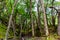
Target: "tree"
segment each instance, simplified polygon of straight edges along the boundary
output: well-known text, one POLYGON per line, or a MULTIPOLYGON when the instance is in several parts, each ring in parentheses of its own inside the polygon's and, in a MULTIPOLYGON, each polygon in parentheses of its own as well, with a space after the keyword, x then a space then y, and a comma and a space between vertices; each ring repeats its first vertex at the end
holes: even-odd
POLYGON ((16 29, 13 21, 12 20, 12 25, 14 37, 13 39, 16 40, 16 29))
POLYGON ((40 15, 39 4, 39 0, 38 0, 37 7, 38 19, 37 18, 38 22, 38 26, 41 33, 41 22, 40 18, 41 20, 40 15))
POLYGON ((31 23, 32 31, 32 35, 34 38, 34 30, 33 19, 32 8, 32 0, 30 0, 30 11, 31 21, 30 19, 31 23))
POLYGON ((44 17, 44 21, 45 31, 46 36, 50 35, 49 34, 47 23, 46 14, 44 6, 44 4, 43 0, 40 0, 41 5, 44 15, 43 13, 44 17))
POLYGON ((20 29, 19 40, 22 40, 22 19, 20 14, 19 18, 20 16, 20 29))
POLYGON ((3 40, 7 40, 8 38, 8 33, 11 26, 11 24, 14 12, 14 8, 17 2, 17 0, 15 0, 13 7, 12 5, 12 10, 9 20, 8 27, 6 32, 5 39, 3 40))
MULTIPOLYGON (((52 16, 52 25, 55 26, 55 20, 54 15, 54 11, 53 7, 51 12, 52 16)), ((54 6, 54 1, 56 0, 52 0, 52 6, 54 6)))
MULTIPOLYGON (((58 14, 58 29, 57 27, 58 36, 60 36, 60 10, 57 11, 59 11, 58 14)), ((60 40, 60 38, 58 39, 60 40)))

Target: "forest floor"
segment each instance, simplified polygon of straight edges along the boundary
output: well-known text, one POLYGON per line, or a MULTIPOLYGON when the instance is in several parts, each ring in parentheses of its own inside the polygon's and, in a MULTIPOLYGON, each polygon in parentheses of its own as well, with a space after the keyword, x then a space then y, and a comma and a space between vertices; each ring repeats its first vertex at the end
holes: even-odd
MULTIPOLYGON (((47 37, 34 37, 35 38, 33 39, 33 37, 26 37, 22 37, 22 40, 53 40, 58 40, 58 36, 55 36, 51 35, 47 37)), ((12 37, 11 39, 7 39, 9 40, 13 40, 12 37)), ((1 40, 1 39, 0 38, 0 40, 1 40)), ((18 40, 18 39, 17 38, 17 40, 18 40)))
MULTIPOLYGON (((50 36, 46 37, 35 37, 34 40, 58 40, 58 38, 54 36, 50 36)), ((25 40, 33 40, 32 36, 31 38, 26 38, 25 36, 25 40)))

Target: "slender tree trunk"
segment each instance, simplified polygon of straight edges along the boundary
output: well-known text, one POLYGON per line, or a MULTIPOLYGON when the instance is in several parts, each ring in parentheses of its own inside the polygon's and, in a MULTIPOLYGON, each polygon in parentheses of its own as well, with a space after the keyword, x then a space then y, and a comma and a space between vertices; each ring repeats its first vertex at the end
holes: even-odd
MULTIPOLYGON (((60 36, 60 10, 57 11, 59 11, 58 14, 58 29, 57 27, 58 36, 60 36)), ((60 40, 60 38, 57 39, 60 40)))
MULTIPOLYGON (((47 0, 47 2, 45 8, 45 12, 47 13, 48 1, 50 0, 47 0)), ((47 25, 49 25, 49 21, 47 20, 47 25)), ((47 16, 46 14, 46 20, 47 18, 48 20, 47 16)), ((51 24, 51 23, 50 22, 50 24, 51 24)))
POLYGON ((31 23, 32 31, 32 35, 34 38, 34 31, 33 20, 32 8, 32 0, 30 0, 30 9, 31 21, 30 19, 31 23))
POLYGON ((14 12, 14 8, 17 2, 17 0, 15 0, 13 7, 12 5, 12 10, 11 15, 9 19, 8 27, 6 32, 5 39, 3 40, 7 40, 8 38, 8 34, 10 33, 8 33, 11 26, 12 19, 14 12))
POLYGON ((38 1, 37 8, 38 16, 38 20, 37 18, 38 24, 38 26, 41 34, 41 27, 40 16, 39 5, 39 0, 38 1))
POLYGON ((14 34, 14 36, 13 40, 16 40, 16 33, 15 35, 16 31, 15 26, 12 20, 12 26, 14 34))
POLYGON ((20 14, 20 29, 19 40, 22 40, 22 19, 20 14))
MULTIPOLYGON (((51 12, 52 16, 52 26, 56 27, 55 26, 55 21, 54 14, 54 10, 53 7, 51 12)), ((54 4, 54 2, 55 0, 52 0, 52 8, 54 4)))
POLYGON ((45 31, 46 36, 48 36, 49 35, 47 23, 46 14, 44 6, 44 4, 43 0, 40 0, 42 9, 44 14, 43 13, 44 17, 44 21, 45 31))

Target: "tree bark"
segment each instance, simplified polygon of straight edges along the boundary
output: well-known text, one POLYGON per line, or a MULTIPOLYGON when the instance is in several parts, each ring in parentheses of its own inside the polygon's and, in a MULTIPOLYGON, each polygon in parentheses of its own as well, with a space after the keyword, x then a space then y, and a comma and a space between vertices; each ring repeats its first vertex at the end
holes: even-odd
POLYGON ((46 36, 48 36, 49 35, 47 23, 46 14, 44 4, 43 0, 40 0, 41 5, 44 15, 43 13, 44 17, 44 21, 45 31, 46 36))
POLYGON ((32 0, 30 0, 30 11, 31 21, 30 19, 31 23, 32 31, 32 35, 34 38, 34 31, 33 20, 32 8, 32 0))
POLYGON ((60 12, 58 12, 58 28, 57 29, 59 37, 60 35, 60 12))
MULTIPOLYGON (((56 27, 55 26, 55 21, 54 14, 54 10, 53 7, 51 12, 52 16, 52 26, 56 27)), ((52 0, 52 8, 54 4, 54 2, 55 0, 52 0)))
POLYGON ((22 40, 22 19, 20 14, 19 18, 20 16, 20 23, 19 26, 20 24, 20 29, 19 40, 22 40))
POLYGON ((12 5, 12 10, 11 15, 9 19, 9 21, 6 33, 5 38, 4 40, 7 40, 8 38, 8 34, 10 33, 8 33, 11 26, 12 19, 14 12, 14 8, 17 2, 17 0, 15 0, 13 7, 12 5))
POLYGON ((14 36, 13 40, 16 40, 16 29, 14 24, 12 20, 12 25, 14 36))
POLYGON ((38 1, 37 7, 38 17, 37 22, 38 20, 37 24, 38 22, 38 26, 41 34, 41 27, 40 16, 39 5, 39 0, 38 1))
MULTIPOLYGON (((57 27, 58 36, 60 36, 60 12, 58 12, 58 29, 57 27)), ((57 39, 60 40, 60 38, 57 39)))

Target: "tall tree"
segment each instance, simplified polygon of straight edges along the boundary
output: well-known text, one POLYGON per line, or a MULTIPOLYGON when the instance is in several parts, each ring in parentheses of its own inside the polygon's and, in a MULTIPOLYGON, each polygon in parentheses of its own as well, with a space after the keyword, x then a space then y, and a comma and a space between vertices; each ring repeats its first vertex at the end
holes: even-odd
POLYGON ((41 34, 41 27, 40 16, 39 4, 40 3, 39 0, 38 0, 37 7, 38 19, 37 18, 38 22, 37 21, 40 32, 41 34))
MULTIPOLYGON (((57 27, 58 36, 60 36, 60 9, 58 9, 58 29, 57 27)), ((58 39, 60 40, 60 38, 58 39)))
POLYGON ((11 26, 11 24, 14 12, 14 9, 17 2, 17 0, 15 0, 15 1, 12 7, 12 11, 10 16, 8 25, 5 37, 5 39, 3 40, 7 40, 8 38, 8 34, 10 33, 8 33, 11 26))
POLYGON ((20 14, 19 18, 20 16, 20 24, 19 22, 20 26, 20 29, 19 40, 22 40, 22 19, 20 14))
POLYGON ((14 35, 13 40, 16 40, 16 30, 13 20, 12 23, 13 33, 14 35))
POLYGON ((46 14, 44 4, 43 0, 40 0, 41 5, 44 15, 43 13, 44 17, 44 21, 45 31, 46 36, 48 36, 49 35, 47 23, 46 14))
POLYGON ((34 38, 34 30, 33 19, 32 8, 32 0, 30 0, 30 11, 31 21, 30 19, 31 23, 32 31, 32 35, 34 38))
MULTIPOLYGON (((53 7, 51 11, 52 17, 52 25, 55 26, 55 20, 54 15, 54 11, 53 7)), ((54 6, 54 1, 56 0, 52 0, 52 6, 54 6)))

